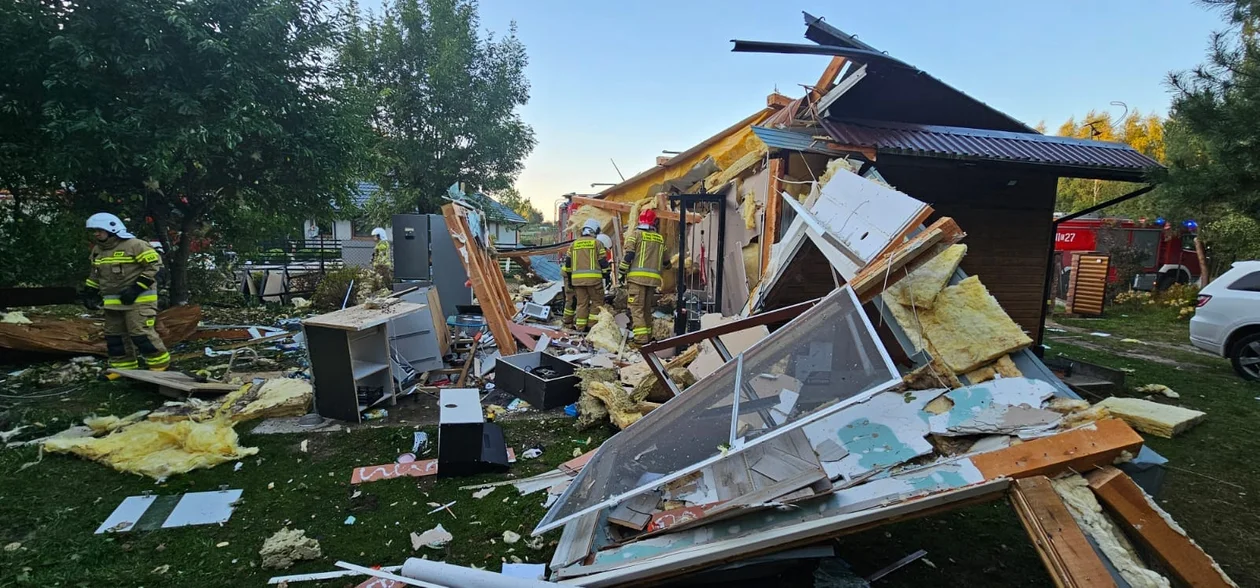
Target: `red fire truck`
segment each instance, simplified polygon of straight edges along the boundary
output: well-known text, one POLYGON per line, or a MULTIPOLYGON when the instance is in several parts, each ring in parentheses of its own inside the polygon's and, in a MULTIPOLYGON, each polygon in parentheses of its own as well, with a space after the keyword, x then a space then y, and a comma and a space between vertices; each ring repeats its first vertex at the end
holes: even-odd
MULTIPOLYGON (((1095 252, 1106 253, 1117 247, 1131 247, 1145 253, 1142 271, 1134 280, 1133 289, 1143 290, 1162 289, 1177 283, 1189 283, 1199 278, 1200 268, 1194 246, 1196 225, 1191 221, 1179 227, 1159 219, 1154 221, 1113 218, 1082 217, 1058 223, 1055 241, 1055 270, 1059 278, 1059 297, 1065 297, 1073 252, 1095 252)), ((1113 265, 1110 278, 1113 282, 1118 279, 1113 265)))

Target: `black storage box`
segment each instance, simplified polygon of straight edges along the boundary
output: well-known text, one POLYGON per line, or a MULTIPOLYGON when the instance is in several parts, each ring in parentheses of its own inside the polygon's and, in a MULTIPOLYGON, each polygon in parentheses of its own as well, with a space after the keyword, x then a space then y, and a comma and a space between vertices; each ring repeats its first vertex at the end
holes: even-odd
POLYGON ((580 394, 579 379, 574 373, 576 369, 574 365, 555 356, 542 352, 529 352, 506 357, 497 358, 494 370, 496 387, 527 402, 533 407, 540 410, 549 410, 576 402, 580 394), (548 378, 541 377, 532 371, 540 367, 555 370, 555 375, 548 378))

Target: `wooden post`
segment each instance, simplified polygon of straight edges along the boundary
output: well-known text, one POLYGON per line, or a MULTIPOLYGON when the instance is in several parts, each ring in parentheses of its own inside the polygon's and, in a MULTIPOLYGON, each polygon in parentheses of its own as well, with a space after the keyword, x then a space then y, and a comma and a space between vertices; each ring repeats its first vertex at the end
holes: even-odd
POLYGON ((779 158, 771 158, 769 165, 769 180, 764 211, 764 219, 761 237, 761 267, 760 275, 764 277, 770 256, 771 247, 777 238, 781 209, 779 192, 784 165, 783 160, 779 158))

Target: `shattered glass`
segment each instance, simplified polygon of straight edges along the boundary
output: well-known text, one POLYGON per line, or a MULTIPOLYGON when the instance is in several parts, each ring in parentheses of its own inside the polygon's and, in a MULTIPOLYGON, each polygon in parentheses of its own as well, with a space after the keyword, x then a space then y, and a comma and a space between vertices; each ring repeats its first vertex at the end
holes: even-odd
POLYGON ((606 442, 538 525, 535 534, 554 528, 580 515, 617 502, 697 470, 731 452, 737 452, 895 385, 900 379, 854 294, 847 287, 833 291, 828 297, 676 397, 606 442))

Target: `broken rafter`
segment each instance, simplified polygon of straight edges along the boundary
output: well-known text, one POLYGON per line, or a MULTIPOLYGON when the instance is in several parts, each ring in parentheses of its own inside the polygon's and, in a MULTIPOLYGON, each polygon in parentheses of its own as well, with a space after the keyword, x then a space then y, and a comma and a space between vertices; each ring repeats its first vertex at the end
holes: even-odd
POLYGON ((1237 586, 1196 543, 1189 538, 1182 529, 1174 524, 1165 512, 1153 503, 1131 478, 1116 468, 1109 466, 1086 475, 1089 487, 1110 511, 1115 521, 1159 558, 1171 573, 1187 586, 1232 588, 1237 586))
POLYGON ((819 79, 810 92, 810 102, 815 103, 821 98, 832 85, 843 68, 848 59, 842 56, 833 56, 831 60, 819 79))
POLYGON ((1116 585, 1104 564, 1067 508, 1046 477, 1037 476, 1015 481, 1011 489, 1010 500, 1046 568, 1057 586, 1064 588, 1107 587, 1116 585))
POLYGON ((510 329, 511 318, 515 313, 515 306, 512 302, 502 272, 486 251, 473 237, 465 215, 453 203, 442 207, 443 215, 472 285, 483 314, 501 353, 506 356, 517 353, 516 342, 510 329))
MULTIPOLYGON (((571 196, 571 201, 576 204, 592 206, 596 208, 624 213, 629 213, 634 207, 630 204, 580 196, 571 196)), ((665 209, 657 209, 657 214, 658 218, 675 221, 676 223, 680 218, 679 213, 665 209)), ((687 223, 698 223, 703 220, 703 216, 697 213, 689 212, 687 223)))

